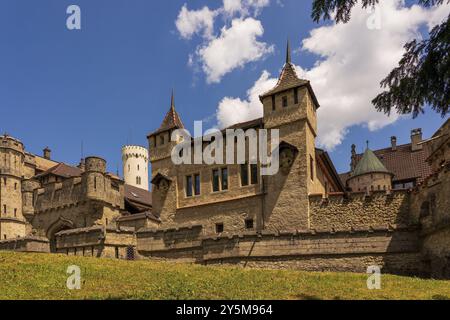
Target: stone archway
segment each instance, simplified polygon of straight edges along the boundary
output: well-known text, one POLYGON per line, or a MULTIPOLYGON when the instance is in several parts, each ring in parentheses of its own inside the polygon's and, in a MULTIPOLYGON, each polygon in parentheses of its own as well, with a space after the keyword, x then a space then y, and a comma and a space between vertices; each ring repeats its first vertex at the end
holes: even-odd
POLYGON ((46 235, 50 242, 50 252, 55 253, 57 252, 56 239, 56 234, 59 232, 66 230, 73 229, 74 225, 72 221, 63 217, 59 217, 59 219, 52 224, 48 229, 46 233, 46 235))

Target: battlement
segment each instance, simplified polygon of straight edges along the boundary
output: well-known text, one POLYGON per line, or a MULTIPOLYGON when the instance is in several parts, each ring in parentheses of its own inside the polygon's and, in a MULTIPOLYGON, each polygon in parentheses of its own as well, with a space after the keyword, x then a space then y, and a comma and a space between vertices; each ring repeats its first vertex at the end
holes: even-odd
POLYGON ((91 156, 92 157, 87 157, 85 160, 85 171, 88 172, 92 172, 105 173, 106 171, 106 160, 103 160, 105 159, 99 157, 91 156))
POLYGON ((24 147, 23 143, 19 140, 8 135, 1 135, 0 138, 0 149, 4 148, 5 149, 10 149, 15 150, 21 153, 24 153, 24 147))
POLYGON ((407 226, 413 223, 409 215, 410 199, 410 192, 406 190, 393 190, 389 191, 375 191, 368 194, 362 192, 345 194, 341 193, 325 195, 319 194, 309 195, 310 215, 310 227, 313 229, 327 227, 335 229, 365 228, 378 225, 394 225, 407 226))
POLYGON ((127 145, 123 147, 122 148, 122 157, 123 161, 130 157, 140 157, 144 159, 144 161, 149 161, 149 156, 147 148, 141 146, 133 145, 127 145))

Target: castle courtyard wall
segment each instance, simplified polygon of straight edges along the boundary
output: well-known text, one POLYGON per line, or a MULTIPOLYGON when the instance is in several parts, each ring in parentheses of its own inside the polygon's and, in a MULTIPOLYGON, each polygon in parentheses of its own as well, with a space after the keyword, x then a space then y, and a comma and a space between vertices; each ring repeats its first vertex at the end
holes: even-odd
POLYGON ((385 191, 377 191, 373 192, 368 196, 364 193, 351 193, 344 196, 344 194, 330 194, 326 199, 320 194, 310 196, 310 220, 312 229, 331 228, 349 230, 353 228, 368 228, 382 225, 394 228, 403 227, 414 224, 410 217, 410 193, 406 190, 393 190, 388 193, 385 191))

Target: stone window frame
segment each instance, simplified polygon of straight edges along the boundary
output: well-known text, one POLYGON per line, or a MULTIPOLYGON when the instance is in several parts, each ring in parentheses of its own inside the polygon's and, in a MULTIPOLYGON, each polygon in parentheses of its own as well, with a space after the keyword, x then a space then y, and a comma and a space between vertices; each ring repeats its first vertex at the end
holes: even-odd
POLYGON ((197 197, 201 196, 201 173, 199 172, 195 172, 185 176, 184 183, 185 194, 185 198, 190 198, 197 197), (190 179, 191 190, 191 194, 189 196, 188 191, 188 179, 190 179), (196 177, 198 177, 198 192, 197 194, 196 181, 196 177))
POLYGON ((211 172, 211 193, 215 193, 226 192, 230 189, 230 180, 229 171, 230 173, 228 166, 225 166, 221 167, 217 167, 212 169, 211 172), (218 171, 218 187, 216 191, 214 187, 215 185, 214 180, 215 176, 214 173, 218 171), (226 188, 224 188, 224 178, 223 180, 224 175, 224 171, 226 171, 226 188))

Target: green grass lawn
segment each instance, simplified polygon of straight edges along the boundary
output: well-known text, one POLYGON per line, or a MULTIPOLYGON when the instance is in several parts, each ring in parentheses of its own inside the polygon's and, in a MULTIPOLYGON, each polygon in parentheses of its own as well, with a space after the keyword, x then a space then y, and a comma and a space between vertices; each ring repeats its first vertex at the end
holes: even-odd
POLYGON ((364 274, 261 270, 226 267, 208 267, 196 265, 146 261, 125 261, 43 254, 0 252, 0 299, 450 299, 450 281, 439 281, 386 275, 382 276, 382 290, 368 290, 366 285, 367 275, 364 274), (68 290, 66 286, 67 276, 67 268, 71 265, 78 265, 81 269, 82 286, 80 290, 68 290))

